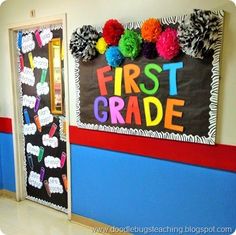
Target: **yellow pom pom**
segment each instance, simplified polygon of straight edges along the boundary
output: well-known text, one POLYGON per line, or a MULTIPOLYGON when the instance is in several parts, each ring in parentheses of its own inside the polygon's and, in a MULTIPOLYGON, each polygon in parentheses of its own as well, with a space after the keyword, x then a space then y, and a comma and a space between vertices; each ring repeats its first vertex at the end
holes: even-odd
POLYGON ((107 44, 104 39, 102 36, 101 39, 100 37, 96 44, 96 48, 97 50, 100 54, 104 54, 107 48, 107 44))

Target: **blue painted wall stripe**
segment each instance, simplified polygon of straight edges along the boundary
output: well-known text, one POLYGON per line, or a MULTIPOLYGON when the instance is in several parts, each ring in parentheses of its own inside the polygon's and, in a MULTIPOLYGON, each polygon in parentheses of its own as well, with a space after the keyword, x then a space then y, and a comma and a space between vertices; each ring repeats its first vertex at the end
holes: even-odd
POLYGON ((229 172, 220 171, 188 165, 115 152, 76 145, 71 145, 72 169, 72 212, 87 217, 115 226, 207 226, 225 226, 236 227, 236 174, 229 172))
MULTIPOLYGON (((185 226, 200 227, 212 226, 221 227, 231 227, 233 230, 236 226, 236 174, 232 173, 176 163, 133 155, 87 147, 76 145, 71 145, 72 187, 72 212, 108 224, 120 227, 127 226, 137 226, 141 227, 154 226, 162 227, 164 226, 181 227, 185 226)), ((13 150, 12 135, 0 133, 0 187, 11 191, 15 191, 15 183, 13 150)), ((230 234, 228 233, 216 233, 219 234, 230 234)))
POLYGON ((10 134, 0 133, 0 189, 3 189, 14 192, 16 191, 15 186, 15 179, 14 164, 14 160, 13 143, 12 134, 10 134))
MULTIPOLYGON (((0 190, 3 189, 3 186, 2 177, 3 179, 2 174, 2 167, 1 158, 1 154, 0 156, 0 190)), ((1 151, 1 142, 0 144, 0 153, 1 151)))

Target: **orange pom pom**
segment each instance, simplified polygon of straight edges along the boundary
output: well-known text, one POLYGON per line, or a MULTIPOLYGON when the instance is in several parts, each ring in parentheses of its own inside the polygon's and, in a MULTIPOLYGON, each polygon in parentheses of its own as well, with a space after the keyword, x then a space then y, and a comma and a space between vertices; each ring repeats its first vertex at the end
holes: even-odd
POLYGON ((159 37, 162 30, 161 28, 161 24, 160 24, 159 20, 158 20, 154 18, 149 18, 151 19, 146 20, 143 24, 141 28, 141 34, 143 39, 148 42, 156 42, 159 37))

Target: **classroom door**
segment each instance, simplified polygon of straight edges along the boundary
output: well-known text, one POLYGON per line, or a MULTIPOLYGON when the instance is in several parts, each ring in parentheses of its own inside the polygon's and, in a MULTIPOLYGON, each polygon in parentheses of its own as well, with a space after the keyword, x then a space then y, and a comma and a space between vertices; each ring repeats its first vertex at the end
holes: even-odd
POLYGON ((19 92, 22 114, 22 120, 19 120, 19 125, 22 125, 22 130, 23 146, 25 154, 24 164, 25 172, 26 198, 65 212, 67 211, 67 167, 66 160, 67 156, 66 149, 66 135, 64 91, 64 61, 63 38, 63 32, 62 25, 46 25, 30 29, 17 31, 17 44, 19 72, 18 74, 19 92))

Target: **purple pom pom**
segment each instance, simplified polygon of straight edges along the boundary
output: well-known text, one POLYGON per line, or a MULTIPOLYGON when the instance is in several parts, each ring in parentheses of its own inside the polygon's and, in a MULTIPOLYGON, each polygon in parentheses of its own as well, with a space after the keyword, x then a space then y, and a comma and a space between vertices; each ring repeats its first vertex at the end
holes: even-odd
POLYGON ((143 56, 148 59, 155 59, 153 58, 157 57, 156 44, 152 42, 145 42, 143 43, 142 52, 143 56))

